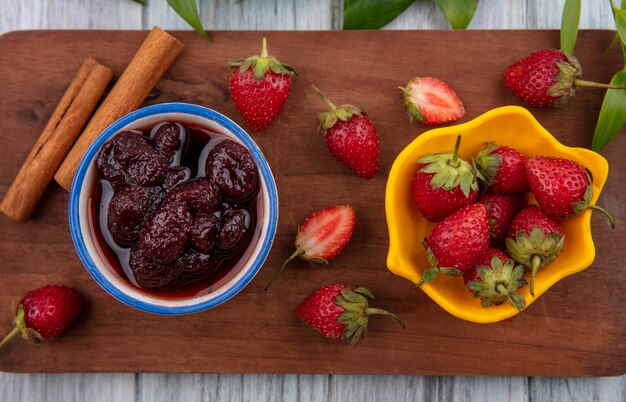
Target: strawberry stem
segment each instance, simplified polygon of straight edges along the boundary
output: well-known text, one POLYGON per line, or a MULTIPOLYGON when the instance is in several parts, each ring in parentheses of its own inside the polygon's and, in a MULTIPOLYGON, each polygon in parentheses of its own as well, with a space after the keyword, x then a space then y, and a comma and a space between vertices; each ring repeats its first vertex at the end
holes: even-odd
POLYGON ((606 84, 589 81, 577 79, 573 82, 575 86, 588 87, 604 88, 611 89, 626 89, 626 86, 622 86, 611 84, 606 84))
POLYGON ((530 288, 530 292, 533 297, 535 297, 534 289, 534 285, 537 272, 540 266, 541 261, 541 257, 536 255, 532 257, 530 269, 531 269, 531 273, 530 288))
POLYGON ((507 297, 509 303, 513 306, 518 310, 520 314, 522 314, 522 310, 520 306, 515 302, 507 288, 501 283, 500 283, 496 285, 496 291, 501 294, 507 297))
POLYGON ((404 324, 401 319, 394 314, 386 310, 377 308, 366 308, 365 310, 365 314, 366 316, 373 315, 383 315, 387 316, 391 318, 399 324, 402 328, 406 328, 405 324, 404 324))
POLYGON ((596 205, 589 205, 588 208, 594 210, 596 210, 604 214, 607 218, 608 219, 612 229, 616 228, 615 227, 615 221, 611 214, 606 210, 603 208, 596 205))
POLYGON ((14 327, 10 333, 0 342, 0 348, 6 343, 14 337, 18 335, 21 331, 18 327, 14 327))
POLYGON ((399 85, 398 87, 402 92, 403 90, 403 93, 409 96, 411 96, 411 91, 405 87, 400 87, 399 85))
POLYGON ((297 248, 295 252, 289 257, 273 275, 269 282, 264 289, 264 291, 267 291, 270 287, 276 280, 284 270, 288 263, 299 256, 305 253, 305 251, 301 248, 297 248))
POLYGON ((451 162, 450 165, 454 167, 458 167, 459 166, 458 157, 460 146, 461 137, 460 133, 457 137, 451 162))
POLYGON ((260 55, 261 58, 266 58, 268 57, 267 42, 265 37, 263 37, 262 40, 262 49, 260 55))
POLYGON ((311 84, 312 87, 317 93, 331 108, 333 110, 337 108, 335 104, 329 99, 313 84, 311 84))

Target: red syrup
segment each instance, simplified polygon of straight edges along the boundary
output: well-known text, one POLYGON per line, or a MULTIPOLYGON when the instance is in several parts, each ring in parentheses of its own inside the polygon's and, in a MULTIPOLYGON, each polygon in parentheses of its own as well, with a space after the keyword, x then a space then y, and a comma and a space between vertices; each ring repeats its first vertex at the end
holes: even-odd
MULTIPOLYGON (((111 271, 130 285, 144 293, 162 298, 175 299, 184 299, 209 293, 221 287, 237 275, 249 260, 260 237, 261 225, 257 221, 263 210, 263 200, 258 187, 246 202, 236 204, 232 206, 244 206, 250 214, 250 223, 244 240, 233 250, 226 252, 215 249, 212 253, 220 260, 217 270, 207 273, 192 273, 184 272, 176 279, 164 288, 150 289, 140 287, 130 279, 132 272, 128 264, 130 252, 130 248, 122 247, 116 243, 107 227, 106 213, 113 191, 109 182, 98 177, 95 181, 91 192, 89 222, 95 243, 106 260, 111 271)), ((190 180, 204 176, 204 162, 210 150, 216 145, 230 137, 211 129, 180 121, 168 121, 183 125, 187 133, 187 138, 181 152, 179 165, 190 169, 190 180)), ((134 131, 140 131, 146 138, 150 138, 150 132, 157 124, 134 131)))

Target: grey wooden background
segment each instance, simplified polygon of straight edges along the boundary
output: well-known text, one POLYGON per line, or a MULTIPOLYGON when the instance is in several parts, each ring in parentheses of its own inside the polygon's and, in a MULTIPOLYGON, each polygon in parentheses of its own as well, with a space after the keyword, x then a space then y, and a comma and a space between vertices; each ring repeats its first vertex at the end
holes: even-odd
MULTIPOLYGON (((20 375, 0 373, 0 401, 22 402, 45 401, 59 402, 82 401, 269 401, 475 401, 479 402, 568 401, 607 401, 624 402, 626 398, 626 377, 600 378, 452 377, 317 375, 236 375, 86 374, 57 375, 45 374, 20 375)), ((170 29, 187 29, 186 24, 167 7, 166 0, 148 0, 148 5, 143 7, 129 0, 0 0, 0 34, 13 30, 32 29, 148 29, 155 25, 170 29)), ((340 29, 342 0, 199 0, 201 17, 207 29, 247 29, 258 30, 285 29, 340 29)), ((516 29, 559 28, 563 0, 481 0, 470 28, 480 29, 511 28, 516 29)), ((432 0, 418 0, 407 11, 389 25, 388 29, 444 29, 449 25, 432 0)), ((607 0, 584 0, 581 28, 615 28, 607 0)))

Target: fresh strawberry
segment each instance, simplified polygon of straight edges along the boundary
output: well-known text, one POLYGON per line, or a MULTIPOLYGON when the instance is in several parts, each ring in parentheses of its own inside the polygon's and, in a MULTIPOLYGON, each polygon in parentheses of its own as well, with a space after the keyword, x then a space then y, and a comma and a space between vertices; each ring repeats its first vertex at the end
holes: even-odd
POLYGON ((268 55, 266 39, 263 38, 261 54, 229 63, 232 69, 230 80, 230 91, 235 106, 253 132, 261 131, 268 127, 277 117, 283 108, 291 91, 292 81, 291 75, 297 75, 296 71, 290 66, 279 62, 276 58, 268 55))
POLYGON ((497 257, 501 260, 503 264, 507 261, 511 259, 505 252, 497 248, 489 247, 484 253, 479 256, 475 263, 475 267, 478 266, 489 266, 493 258, 493 257, 497 257))
POLYGON ((21 299, 17 307, 13 321, 14 328, 0 343, 0 347, 18 334, 30 342, 41 343, 56 338, 65 330, 81 309, 83 300, 79 292, 75 289, 64 286, 54 286, 48 285, 29 292, 21 299))
POLYGON ((575 57, 569 56, 562 51, 553 49, 546 49, 534 52, 525 58, 508 67, 504 76, 504 83, 514 94, 530 105, 541 107, 553 106, 557 107, 566 105, 575 94, 576 87, 580 86, 621 89, 626 88, 621 86, 602 84, 582 80, 582 67, 575 57))
POLYGON ((477 280, 480 280, 480 276, 478 276, 478 274, 476 270, 476 266, 471 268, 463 272, 463 280, 466 287, 471 281, 477 280))
POLYGON ((580 213, 589 208, 602 212, 608 219, 612 227, 616 226, 613 217, 603 208, 590 204, 593 195, 592 178, 588 170, 574 161, 561 158, 540 156, 531 158, 526 163, 527 174, 531 190, 542 209, 552 216, 561 217, 580 213))
POLYGON ((504 194, 490 193, 479 197, 478 202, 485 205, 488 213, 490 237, 492 244, 500 244, 504 242, 510 223, 517 213, 522 207, 524 201, 521 194, 504 194))
POLYGON ((354 288, 344 285, 332 284, 324 286, 313 292, 301 302, 296 311, 297 316, 305 323, 311 326, 330 339, 342 339, 349 342, 351 347, 360 339, 364 337, 367 331, 369 316, 377 314, 389 316, 397 322, 404 328, 403 322, 395 315, 385 310, 368 307, 368 298, 375 298, 368 289, 360 287, 354 288))
POLYGON ((515 292, 519 289, 527 284, 526 280, 522 278, 524 271, 524 266, 520 265, 515 266, 513 260, 500 250, 493 248, 489 248, 483 255, 479 257, 473 270, 475 272, 470 281, 466 283, 467 288, 473 293, 474 297, 481 299, 481 306, 485 308, 495 304, 498 305, 508 300, 510 304, 521 312, 526 305, 525 300, 523 296, 515 292))
POLYGON ((538 269, 549 264, 557 258, 561 252, 564 240, 564 235, 561 226, 540 208, 534 205, 523 208, 516 216, 511 223, 506 240, 506 244, 508 252, 512 259, 518 263, 522 264, 531 271, 530 292, 534 298, 534 285, 535 279, 538 269))
POLYGON ((478 153, 474 162, 476 169, 478 178, 483 181, 491 192, 500 193, 508 193, 529 192, 529 187, 526 175, 526 162, 527 158, 516 150, 505 146, 501 146, 494 142, 486 144, 483 150, 478 153))
POLYGON ((326 264, 340 254, 347 245, 353 233, 355 225, 355 211, 350 205, 339 205, 330 207, 314 212, 306 218, 298 230, 295 242, 296 250, 282 265, 279 269, 272 277, 270 281, 265 288, 266 291, 283 271, 289 262, 297 257, 299 257, 311 263, 320 264, 326 264))
POLYGON ((463 271, 463 283, 465 283, 465 286, 472 281, 479 281, 480 277, 476 271, 476 267, 481 266, 487 266, 491 264, 491 260, 493 257, 497 257, 501 259, 503 264, 512 258, 505 254, 505 252, 497 248, 489 247, 485 252, 480 255, 474 264, 474 266, 466 271, 463 271))
POLYGON ((474 170, 470 164, 458 156, 461 137, 458 135, 453 154, 445 153, 426 155, 419 159, 417 170, 414 176, 412 189, 414 201, 422 215, 429 221, 437 222, 464 206, 474 203, 478 195, 478 184, 474 170))
POLYGON ((464 284, 467 286, 470 281, 476 280, 480 280, 480 277, 477 272, 476 269, 477 266, 489 266, 491 262, 491 259, 495 256, 499 258, 504 263, 508 260, 510 260, 510 257, 500 249, 490 247, 476 260, 474 267, 471 268, 463 272, 463 276, 464 284))
POLYGON ((320 126, 318 130, 324 134, 327 147, 332 155, 340 162, 356 174, 365 179, 372 179, 377 173, 379 162, 379 137, 373 124, 364 111, 352 105, 346 104, 338 107, 325 96, 316 86, 312 87, 331 108, 331 112, 324 112, 319 115, 320 126))
POLYGON ((434 281, 439 271, 445 275, 460 276, 462 272, 472 268, 477 260, 489 247, 489 235, 487 211, 485 205, 477 203, 464 207, 450 215, 434 227, 424 243, 431 268, 426 270, 417 285, 434 281))
POLYGON ((416 120, 427 125, 438 125, 455 121, 463 117, 465 113, 463 104, 454 90, 446 83, 435 78, 429 77, 417 77, 408 82, 405 88, 399 87, 404 93, 405 107, 409 115, 411 121, 416 120))

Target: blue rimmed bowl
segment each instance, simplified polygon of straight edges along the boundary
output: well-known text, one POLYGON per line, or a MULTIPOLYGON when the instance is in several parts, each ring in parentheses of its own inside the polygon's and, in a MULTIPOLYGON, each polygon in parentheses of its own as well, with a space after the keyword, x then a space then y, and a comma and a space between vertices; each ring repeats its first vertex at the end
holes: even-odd
POLYGON ((165 103, 142 108, 119 119, 100 134, 89 148, 79 164, 71 189, 69 204, 69 220, 71 235, 78 254, 82 262, 95 281, 108 293, 119 301, 142 311, 159 314, 188 314, 210 309, 223 303, 237 294, 249 283, 261 268, 270 250, 275 234, 278 217, 278 201, 276 185, 270 168, 260 149, 252 139, 242 128, 225 116, 211 109, 186 103, 165 103), (153 292, 148 293, 132 285, 113 268, 106 258, 102 247, 96 239, 93 225, 90 221, 90 214, 92 191, 98 179, 96 164, 96 155, 104 143, 121 131, 141 128, 167 120, 171 120, 204 126, 221 133, 242 144, 250 151, 258 167, 260 175, 260 192, 263 205, 257 217, 258 235, 249 246, 249 256, 240 269, 233 277, 208 293, 182 298, 161 297, 153 292))

